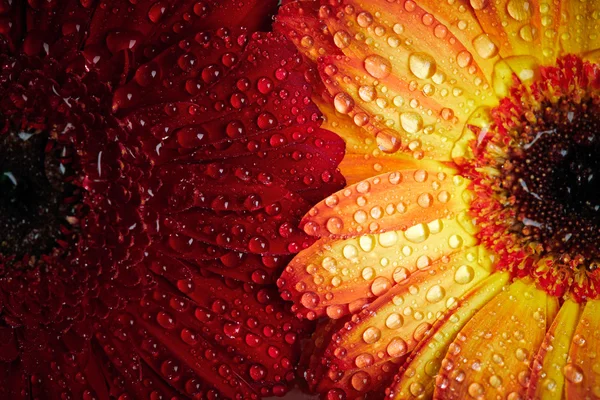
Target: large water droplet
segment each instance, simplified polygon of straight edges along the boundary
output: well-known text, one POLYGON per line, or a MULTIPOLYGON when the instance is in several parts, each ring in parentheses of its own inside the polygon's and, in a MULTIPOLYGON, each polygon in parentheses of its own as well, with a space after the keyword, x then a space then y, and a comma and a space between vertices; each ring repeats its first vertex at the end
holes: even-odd
POLYGON ((364 61, 364 66, 367 72, 373 77, 377 79, 383 79, 387 77, 391 74, 392 67, 390 62, 386 59, 378 55, 369 55, 364 61))
POLYGON ((435 74, 436 68, 436 63, 433 57, 428 54, 424 53, 414 53, 409 56, 409 67, 411 72, 417 77, 421 79, 427 79, 431 77, 435 74))

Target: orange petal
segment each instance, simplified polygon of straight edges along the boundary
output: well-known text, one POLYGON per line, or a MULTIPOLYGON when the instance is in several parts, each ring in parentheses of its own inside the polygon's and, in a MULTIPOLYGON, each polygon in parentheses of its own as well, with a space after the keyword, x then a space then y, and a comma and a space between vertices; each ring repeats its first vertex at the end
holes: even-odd
POLYGON ((586 303, 580 319, 575 330, 568 356, 569 361, 565 366, 563 370, 566 379, 565 392, 565 399, 570 400, 600 398, 600 369, 597 356, 600 351, 600 340, 599 336, 600 328, 600 300, 591 300, 586 303))
POLYGON ((336 111, 332 103, 322 98, 314 98, 314 101, 322 112, 325 118, 322 128, 336 133, 346 142, 346 150, 344 158, 339 166, 348 186, 379 174, 406 169, 418 169, 422 154, 418 148, 412 155, 398 149, 399 143, 393 142, 392 138, 380 134, 373 138, 373 133, 363 129, 354 122, 351 118, 336 111))
POLYGON ((422 340, 414 350, 405 364, 401 369, 388 393, 388 399, 395 399, 399 400, 413 397, 420 398, 432 398, 435 378, 441 366, 441 362, 451 343, 462 328, 476 312, 502 290, 509 280, 509 273, 495 273, 484 280, 461 298, 456 308, 450 310, 436 322, 426 339, 422 340))
POLYGON ((544 338, 549 321, 553 318, 558 307, 557 299, 536 288, 534 284, 517 280, 504 292, 498 295, 478 312, 459 333, 456 340, 451 344, 444 360, 436 384, 434 398, 447 400, 472 398, 481 399, 524 397, 530 374, 529 366, 544 338))
POLYGON ((456 253, 433 265, 427 269, 418 271, 410 275, 407 280, 396 285, 361 312, 352 316, 351 321, 340 321, 337 325, 337 329, 326 349, 321 363, 329 369, 314 377, 314 383, 326 387, 332 386, 332 373, 335 379, 333 385, 343 390, 351 397, 370 389, 370 385, 354 384, 363 381, 377 384, 394 374, 397 369, 388 368, 390 362, 397 363, 423 339, 432 325, 449 307, 453 307, 458 299, 489 274, 488 265, 482 266, 478 261, 480 256, 484 265, 488 254, 479 255, 477 247, 460 253, 456 253))
POLYGON ((442 265, 447 258, 453 254, 462 252, 477 243, 467 225, 471 222, 467 219, 454 218, 433 221, 428 224, 421 224, 404 232, 400 231, 390 231, 382 234, 368 235, 341 240, 322 239, 312 246, 298 254, 287 267, 278 282, 282 295, 285 299, 294 301, 299 312, 311 319, 327 314, 331 318, 339 318, 368 303, 380 296, 395 283, 403 282, 410 274, 427 269, 435 265, 442 265), (427 235, 423 239, 416 243, 416 233, 427 235), (411 236, 414 230, 415 236, 411 236))
MULTIPOLYGON (((400 140, 403 149, 422 152, 424 156, 442 160, 449 160, 454 141, 461 136, 467 119, 477 105, 495 105, 497 100, 491 88, 491 75, 493 60, 480 57, 472 41, 483 32, 471 13, 466 12, 460 2, 452 3, 427 1, 421 6, 412 1, 404 2, 348 0, 339 6, 324 5, 317 11, 306 6, 298 18, 307 22, 303 26, 296 23, 292 37, 299 49, 314 59, 317 53, 320 72, 338 111, 351 116, 357 124, 367 130, 374 138, 377 134, 400 140), (462 19, 458 24, 455 17, 460 13, 462 19), (336 46, 335 50, 330 49, 332 42, 336 46), (317 17, 322 24, 314 24, 317 17)), ((289 25, 281 28, 288 35, 289 25)))
POLYGON ((568 299, 562 306, 547 333, 534 362, 529 386, 527 394, 527 399, 561 400, 563 397, 563 392, 565 381, 565 377, 563 370, 567 362, 567 358, 572 338, 579 318, 580 310, 579 304, 568 299))
POLYGON ((451 217, 468 208, 469 192, 465 190, 468 184, 467 180, 455 174, 455 170, 433 161, 425 162, 419 163, 420 169, 412 169, 383 174, 352 185, 332 195, 315 206, 303 219, 301 225, 307 234, 316 236, 337 237, 348 237, 366 233, 378 233, 394 230, 406 230, 413 225, 427 223, 437 219, 451 217))

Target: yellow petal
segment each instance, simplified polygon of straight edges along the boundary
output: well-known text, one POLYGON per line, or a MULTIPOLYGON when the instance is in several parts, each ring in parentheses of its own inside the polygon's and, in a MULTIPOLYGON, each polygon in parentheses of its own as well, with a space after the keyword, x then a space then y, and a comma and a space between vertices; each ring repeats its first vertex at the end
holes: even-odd
POLYGON ((419 169, 403 170, 379 175, 350 186, 330 196, 315 206, 304 218, 301 225, 307 234, 323 237, 348 237, 368 233, 378 233, 394 230, 406 231, 410 227, 417 224, 425 224, 440 218, 450 218, 467 209, 470 198, 470 191, 466 190, 469 181, 455 174, 455 170, 440 163, 431 161, 419 163, 419 169))
POLYGON ((486 37, 482 37, 476 44, 477 48, 485 54, 499 53, 502 57, 507 57, 519 55, 537 55, 542 44, 540 28, 542 24, 541 20, 539 0, 499 0, 495 1, 485 0, 472 0, 471 4, 480 23, 486 33, 486 37))
POLYGON ((504 292, 498 295, 478 312, 459 333, 456 340, 451 344, 442 365, 440 373, 436 380, 434 399, 461 399, 472 398, 491 399, 524 396, 530 374, 529 366, 543 339, 548 325, 558 305, 557 300, 531 284, 518 279, 504 292))
POLYGON ((456 309, 449 310, 434 326, 426 339, 419 343, 397 376, 388 398, 400 400, 413 397, 420 398, 431 398, 434 391, 434 381, 441 366, 441 362, 451 343, 462 328, 478 310, 500 292, 509 279, 509 273, 495 273, 484 280, 461 298, 456 309))
POLYGON ((600 351, 600 300, 591 300, 586 303, 580 319, 575 330, 569 352, 569 361, 562 370, 566 379, 565 392, 565 399, 570 400, 600 398, 600 365, 598 362, 598 355, 600 351))
POLYGON ((527 397, 532 399, 559 400, 563 398, 563 392, 565 381, 565 377, 563 371, 566 364, 570 344, 579 318, 580 310, 579 304, 568 299, 562 306, 547 333, 534 362, 527 397))
POLYGON ((600 48, 600 2, 593 0, 586 1, 574 0, 563 0, 561 3, 561 15, 563 19, 560 24, 558 35, 563 54, 573 53, 578 54, 595 50, 600 48))
MULTIPOLYGON (((325 315, 337 319, 369 303, 386 292, 396 283, 405 283, 411 275, 420 271, 430 271, 444 266, 455 253, 460 254, 476 244, 476 239, 464 227, 468 221, 456 218, 436 221, 421 226, 413 231, 391 231, 381 234, 361 236, 344 240, 320 240, 309 248, 299 253, 286 268, 278 282, 283 296, 304 307, 303 312, 312 319, 318 316, 325 315), (422 231, 426 233, 426 237, 411 236, 422 231)), ((464 274, 465 281, 473 277, 473 271, 466 267, 459 271, 464 274)))

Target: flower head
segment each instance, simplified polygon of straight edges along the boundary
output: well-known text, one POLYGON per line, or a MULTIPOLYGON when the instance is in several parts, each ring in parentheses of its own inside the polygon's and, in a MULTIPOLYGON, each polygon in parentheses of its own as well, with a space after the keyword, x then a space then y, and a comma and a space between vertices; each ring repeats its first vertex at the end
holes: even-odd
POLYGON ((328 317, 313 336, 313 348, 305 375, 311 388, 333 398, 357 398, 369 393, 396 399, 415 398, 586 398, 598 395, 600 380, 591 367, 600 342, 593 333, 600 321, 594 314, 600 303, 598 262, 599 208, 597 194, 600 106, 598 2, 493 1, 334 0, 290 2, 280 9, 276 28, 291 38, 319 72, 323 83, 317 102, 327 117, 327 126, 344 138, 348 147, 341 168, 350 185, 312 208, 301 223, 305 232, 320 239, 290 262, 278 282, 283 297, 293 301, 296 315, 309 319, 328 317))
POLYGON ((345 182, 337 169, 345 144, 335 135, 320 128, 320 113, 310 99, 311 90, 300 55, 283 35, 253 32, 267 24, 276 1, 37 1, 0 1, 0 343, 0 398, 219 398, 252 398, 283 394, 293 378, 300 339, 306 327, 282 305, 272 284, 278 269, 315 240, 296 227, 301 216, 319 199, 342 187, 345 182))

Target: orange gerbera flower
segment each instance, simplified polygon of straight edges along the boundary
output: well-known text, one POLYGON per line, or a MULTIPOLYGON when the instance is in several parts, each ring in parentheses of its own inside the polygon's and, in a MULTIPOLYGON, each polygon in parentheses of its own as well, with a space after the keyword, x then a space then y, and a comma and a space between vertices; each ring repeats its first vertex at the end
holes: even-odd
POLYGON ((321 238, 291 262, 278 282, 284 298, 294 301, 297 315, 309 319, 326 317, 314 337, 305 375, 311 388, 330 399, 357 398, 369 393, 390 398, 487 399, 579 399, 600 397, 600 364, 595 360, 600 350, 600 199, 600 2, 591 0, 326 0, 284 2, 276 25, 312 60, 323 84, 322 97, 316 100, 327 117, 327 128, 342 135, 348 146, 341 168, 350 185, 316 205, 303 219, 304 232, 321 238))

